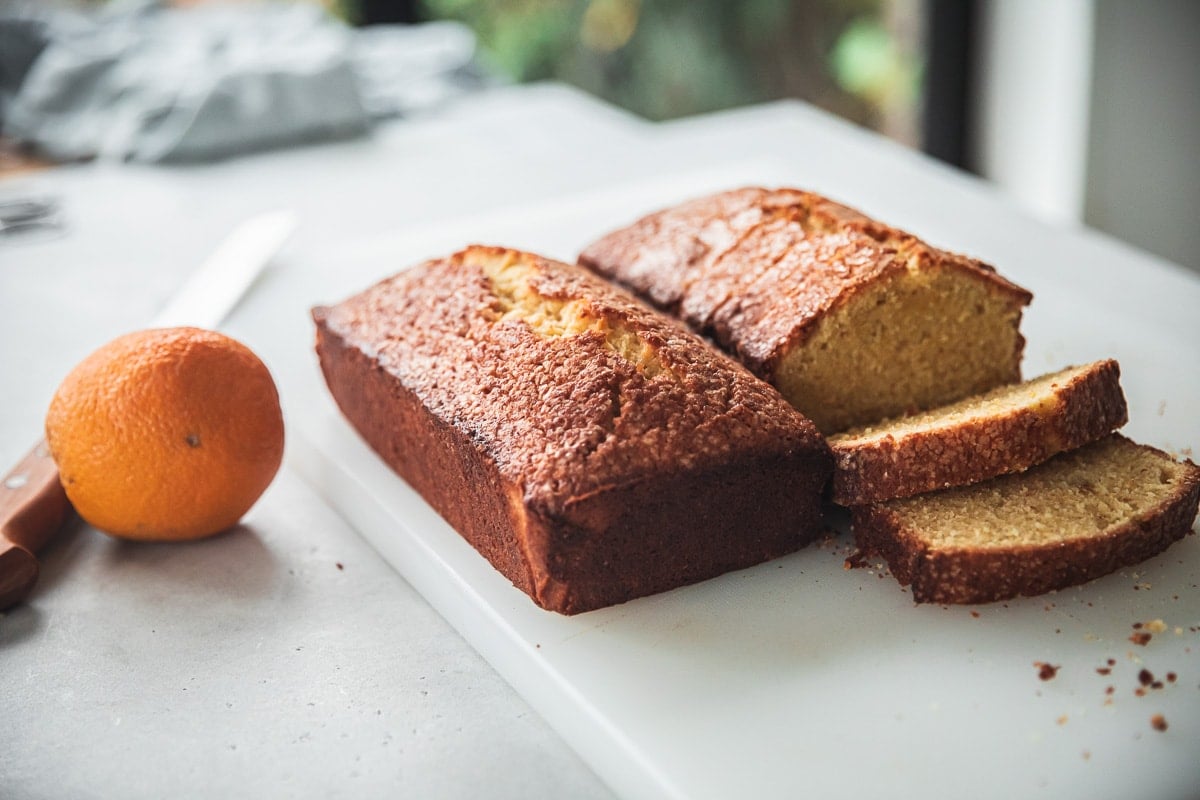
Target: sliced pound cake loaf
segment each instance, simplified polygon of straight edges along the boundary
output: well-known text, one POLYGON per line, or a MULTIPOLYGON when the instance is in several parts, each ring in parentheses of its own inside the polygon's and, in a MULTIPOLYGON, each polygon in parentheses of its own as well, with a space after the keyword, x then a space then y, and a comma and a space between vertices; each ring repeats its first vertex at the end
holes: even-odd
POLYGON ((912 236, 819 195, 794 189, 767 189, 751 187, 700 198, 648 216, 593 243, 580 254, 579 263, 626 286, 714 340, 760 376, 774 385, 826 435, 883 419, 945 404, 1019 380, 1023 340, 1018 330, 1022 311, 1032 296, 977 260, 939 250, 912 236))
POLYGON ((852 524, 857 545, 864 554, 882 556, 902 585, 910 585, 916 602, 981 603, 1039 594, 1085 582, 1158 554, 1190 531, 1200 502, 1200 468, 1189 461, 1178 462, 1164 453, 1114 434, 1088 445, 1059 455, 1020 474, 999 477, 982 483, 852 509, 852 524))
POLYGON ((953 487, 973 484, 999 475, 1020 472, 1057 454, 1103 437, 1127 422, 1127 406, 1120 385, 1118 364, 1112 359, 1066 369, 1022 383, 1003 386, 988 393, 925 412, 848 431, 828 439, 835 456, 835 473, 832 480, 831 500, 845 506, 868 504, 953 487))

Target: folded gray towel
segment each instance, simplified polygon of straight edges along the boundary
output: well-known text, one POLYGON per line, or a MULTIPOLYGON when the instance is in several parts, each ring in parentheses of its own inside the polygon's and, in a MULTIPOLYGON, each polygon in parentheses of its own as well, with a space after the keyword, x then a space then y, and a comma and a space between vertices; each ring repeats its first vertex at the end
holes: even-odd
MULTIPOLYGON (((436 103, 468 87, 475 42, 469 31, 452 23, 356 32, 310 4, 266 3, 99 14, 81 23, 77 14, 59 31, 51 24, 45 48, 32 59, 4 108, 3 133, 34 145, 51 158, 61 160, 98 156, 151 162, 204 160, 281 145, 362 134, 376 116, 406 112, 436 103)), ((17 19, 0 17, 0 41, 12 40, 17 19)))

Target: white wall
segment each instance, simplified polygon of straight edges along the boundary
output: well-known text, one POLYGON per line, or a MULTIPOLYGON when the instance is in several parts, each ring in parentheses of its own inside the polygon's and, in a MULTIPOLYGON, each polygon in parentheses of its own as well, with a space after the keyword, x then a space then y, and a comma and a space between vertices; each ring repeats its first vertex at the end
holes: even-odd
POLYGON ((1060 222, 1084 222, 1161 256, 1200 270, 1200 0, 981 0, 973 156, 977 171, 996 182, 1036 214, 1060 222))
POLYGON ((1088 0, 986 0, 980 4, 975 119, 974 165, 980 173, 994 180, 1026 206, 1051 220, 1076 223, 1083 218, 1091 70, 1093 3, 1088 0))
POLYGON ((1093 83, 1085 207, 1085 222, 1178 263, 1200 269, 1200 3, 1195 0, 1099 0, 1096 6, 1093 83))

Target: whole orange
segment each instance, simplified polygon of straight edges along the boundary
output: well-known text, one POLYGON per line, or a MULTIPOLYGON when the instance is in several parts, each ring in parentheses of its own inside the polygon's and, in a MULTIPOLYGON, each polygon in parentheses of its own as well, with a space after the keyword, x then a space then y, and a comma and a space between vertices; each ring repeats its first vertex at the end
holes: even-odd
POLYGON ((285 436, 277 389, 264 363, 244 345, 220 333, 194 328, 151 329, 119 337, 88 356, 61 382, 45 418, 47 439, 67 495, 79 514, 95 527, 119 537, 141 540, 188 540, 211 535, 235 525, 269 485, 280 466, 285 436))

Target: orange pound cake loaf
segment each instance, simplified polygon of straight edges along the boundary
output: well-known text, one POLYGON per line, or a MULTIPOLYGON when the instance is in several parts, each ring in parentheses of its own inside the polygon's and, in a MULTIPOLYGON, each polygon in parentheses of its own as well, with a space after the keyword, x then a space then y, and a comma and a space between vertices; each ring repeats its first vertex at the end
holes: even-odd
POLYGON ((791 189, 744 188, 696 200, 652 214, 591 244, 579 257, 580 264, 618 282, 712 338, 761 377, 771 382, 825 434, 953 402, 1020 379, 1019 365, 1024 343, 1018 329, 1022 310, 1033 297, 979 261, 938 250, 909 235, 813 193, 791 189))
POLYGON ((821 527, 821 493, 832 470, 831 455, 814 425, 774 390, 701 339, 582 269, 519 251, 477 246, 399 274, 333 307, 316 308, 317 350, 329 388, 345 415, 378 454, 504 575, 544 608, 570 615, 688 584, 793 551, 813 539, 821 527))

